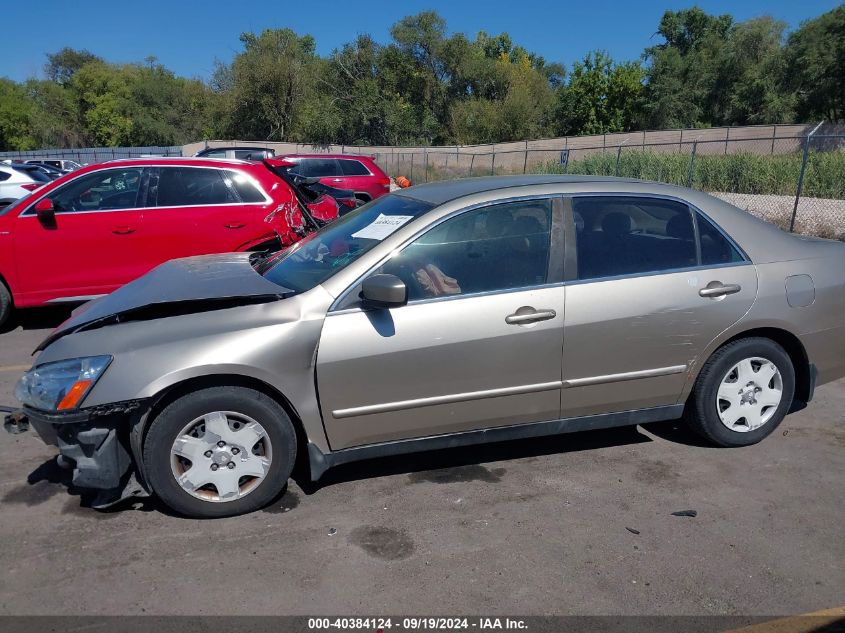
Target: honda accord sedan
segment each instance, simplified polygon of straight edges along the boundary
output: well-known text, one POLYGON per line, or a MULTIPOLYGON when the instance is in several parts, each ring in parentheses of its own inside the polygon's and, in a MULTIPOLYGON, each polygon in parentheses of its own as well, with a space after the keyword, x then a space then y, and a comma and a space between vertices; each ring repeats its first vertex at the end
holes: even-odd
POLYGON ((31 424, 46 441, 56 444, 77 488, 98 490, 94 506, 104 506, 128 495, 155 494, 176 512, 199 518, 252 512, 281 493, 299 457, 315 480, 336 464, 374 457, 682 418, 711 443, 730 448, 755 444, 771 433, 790 411, 811 400, 816 386, 845 376, 845 244, 789 234, 705 193, 654 183, 598 177, 520 176, 460 180, 412 187, 374 200, 278 254, 231 254, 174 260, 107 296, 84 305, 42 343, 36 363, 22 378, 15 391, 31 424))

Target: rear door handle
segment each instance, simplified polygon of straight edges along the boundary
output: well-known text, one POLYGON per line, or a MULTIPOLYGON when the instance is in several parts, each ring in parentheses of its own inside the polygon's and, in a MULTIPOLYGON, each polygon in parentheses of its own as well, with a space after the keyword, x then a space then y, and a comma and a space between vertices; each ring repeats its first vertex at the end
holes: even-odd
POLYGON ((225 228, 232 229, 239 229, 244 227, 246 225, 243 223, 234 222, 230 222, 226 224, 225 223, 225 228))
POLYGON ((117 235, 125 235, 130 234, 135 232, 136 228, 125 226, 121 226, 123 227, 118 227, 112 230, 113 233, 117 235))
POLYGON ((741 286, 736 284, 729 284, 725 285, 718 281, 713 281, 699 291, 700 297, 715 298, 737 293, 741 291, 741 286))
POLYGON ((505 321, 508 324, 513 324, 517 325, 531 323, 556 318, 556 311, 551 309, 546 309, 536 310, 528 305, 520 308, 513 314, 506 316, 505 321))

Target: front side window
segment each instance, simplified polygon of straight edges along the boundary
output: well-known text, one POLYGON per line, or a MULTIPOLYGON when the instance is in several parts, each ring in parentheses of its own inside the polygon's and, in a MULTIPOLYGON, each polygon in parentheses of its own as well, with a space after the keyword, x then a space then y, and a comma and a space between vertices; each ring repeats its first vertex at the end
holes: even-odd
POLYGON ((673 201, 654 198, 610 196, 573 197, 573 215, 575 224, 578 279, 592 279, 640 273, 651 273, 695 266, 698 262, 692 213, 687 205, 673 201))
POLYGON ((282 287, 298 293, 312 289, 355 261, 401 227, 431 209, 433 205, 423 201, 390 193, 343 216, 285 250, 256 265, 257 272, 282 287))
POLYGON ((153 177, 150 183, 150 189, 151 195, 157 192, 156 207, 183 206, 202 206, 218 204, 229 204, 238 202, 224 180, 221 170, 210 168, 172 167, 160 167, 157 179, 153 177))
POLYGON ((225 158, 227 154, 227 150, 223 149, 217 149, 215 150, 209 151, 202 154, 203 157, 214 158, 225 158))
POLYGON ((551 200, 531 200, 492 205, 469 211, 445 221, 425 233, 382 266, 378 272, 392 274, 401 278, 407 287, 409 301, 447 296, 516 289, 546 284, 549 266, 551 214, 551 200))
POLYGON ((138 198, 142 168, 119 168, 102 170, 79 177, 58 188, 49 195, 56 213, 83 211, 115 210, 137 208, 140 202, 138 198))

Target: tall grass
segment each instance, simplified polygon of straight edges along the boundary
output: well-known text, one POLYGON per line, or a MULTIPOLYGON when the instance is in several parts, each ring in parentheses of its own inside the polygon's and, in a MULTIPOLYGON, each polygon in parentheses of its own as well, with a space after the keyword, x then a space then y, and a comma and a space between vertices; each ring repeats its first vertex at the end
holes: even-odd
MULTIPOLYGON (((695 157, 692 173, 692 187, 706 191, 757 194, 795 195, 802 161, 802 154, 766 155, 747 153, 723 155, 699 155, 695 157)), ((616 151, 602 153, 571 161, 566 169, 556 162, 537 164, 533 171, 537 173, 561 173, 616 176, 656 181, 686 186, 690 173, 691 155, 635 150, 624 150, 617 161, 616 151)), ((819 152, 810 151, 803 187, 803 195, 809 197, 845 199, 845 151, 819 152)))

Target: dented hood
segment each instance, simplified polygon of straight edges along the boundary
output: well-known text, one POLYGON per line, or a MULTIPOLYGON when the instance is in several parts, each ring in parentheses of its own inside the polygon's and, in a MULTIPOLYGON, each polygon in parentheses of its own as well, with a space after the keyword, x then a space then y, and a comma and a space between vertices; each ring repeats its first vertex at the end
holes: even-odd
POLYGON ((91 329, 98 326, 141 318, 158 318, 264 301, 272 301, 292 295, 294 291, 283 288, 259 275, 250 263, 250 253, 231 253, 170 260, 152 271, 108 295, 85 304, 73 312, 71 316, 47 337, 35 351, 40 351, 61 337, 83 329, 91 329))

